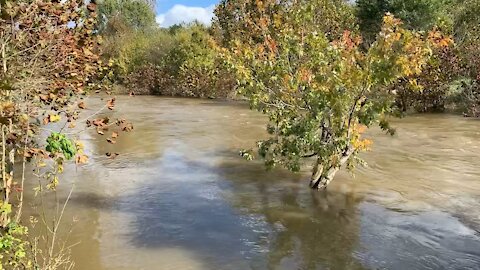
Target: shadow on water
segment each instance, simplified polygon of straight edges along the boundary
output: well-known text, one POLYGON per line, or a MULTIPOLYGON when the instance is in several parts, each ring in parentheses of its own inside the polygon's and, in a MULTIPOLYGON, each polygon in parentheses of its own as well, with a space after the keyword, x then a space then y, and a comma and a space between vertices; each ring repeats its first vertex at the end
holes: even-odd
POLYGON ((239 160, 233 152, 211 153, 222 158, 220 162, 213 164, 194 161, 176 153, 167 151, 159 164, 153 166, 159 173, 136 189, 135 193, 112 197, 89 193, 78 193, 72 199, 72 203, 90 207, 123 212, 133 216, 129 225, 130 243, 138 248, 158 249, 176 247, 191 251, 204 261, 209 268, 232 269, 363 269, 353 255, 354 250, 358 242, 359 227, 357 205, 362 200, 351 194, 344 194, 336 192, 312 192, 306 188, 301 175, 292 174, 282 170, 266 171, 261 164, 239 160))

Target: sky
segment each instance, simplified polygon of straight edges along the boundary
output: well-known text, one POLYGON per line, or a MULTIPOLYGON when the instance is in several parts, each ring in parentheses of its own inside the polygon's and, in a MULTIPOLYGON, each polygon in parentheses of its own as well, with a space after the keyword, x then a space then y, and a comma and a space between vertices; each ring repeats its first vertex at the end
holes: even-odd
POLYGON ((182 23, 188 23, 197 20, 203 23, 208 25, 210 23, 213 16, 213 11, 215 6, 218 2, 218 0, 157 0, 157 12, 156 21, 163 27, 168 27, 175 24, 182 23))

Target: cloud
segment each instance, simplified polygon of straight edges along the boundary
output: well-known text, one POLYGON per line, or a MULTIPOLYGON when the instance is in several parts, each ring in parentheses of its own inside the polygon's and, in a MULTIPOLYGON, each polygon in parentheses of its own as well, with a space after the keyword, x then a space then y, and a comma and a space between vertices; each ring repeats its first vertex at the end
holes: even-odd
POLYGON ((165 13, 159 14, 156 18, 157 23, 162 27, 169 27, 175 24, 185 23, 189 23, 195 21, 195 20, 207 25, 211 25, 210 24, 214 15, 214 5, 205 8, 199 7, 191 7, 177 4, 165 13))

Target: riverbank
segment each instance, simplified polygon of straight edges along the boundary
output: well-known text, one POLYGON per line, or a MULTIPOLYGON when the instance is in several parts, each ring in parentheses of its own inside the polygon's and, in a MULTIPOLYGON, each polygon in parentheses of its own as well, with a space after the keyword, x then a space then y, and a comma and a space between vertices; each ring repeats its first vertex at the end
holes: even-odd
MULTIPOLYGON (((239 96, 234 90, 230 91, 227 95, 217 96, 195 96, 190 93, 178 94, 174 94, 174 92, 170 91, 170 95, 157 94, 153 94, 149 89, 145 89, 139 88, 132 90, 124 85, 120 84, 113 84, 111 92, 115 95, 122 95, 129 96, 133 95, 144 96, 170 97, 183 98, 192 98, 207 99, 224 100, 243 101, 247 100, 243 97, 239 96)), ((155 92, 160 92, 159 90, 155 92)))

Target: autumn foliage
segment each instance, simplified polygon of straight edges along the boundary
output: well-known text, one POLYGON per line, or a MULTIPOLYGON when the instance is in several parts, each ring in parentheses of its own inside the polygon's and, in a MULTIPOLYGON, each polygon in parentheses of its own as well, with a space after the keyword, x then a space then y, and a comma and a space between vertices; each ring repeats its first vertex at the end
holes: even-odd
MULTIPOLYGON (((26 244, 19 239, 27 231, 18 224, 21 219, 24 189, 54 190, 58 184, 65 164, 70 161, 79 164, 88 163, 88 158, 84 153, 82 144, 74 135, 86 128, 85 122, 89 120, 96 122, 97 113, 88 115, 88 95, 92 93, 108 92, 105 83, 108 65, 104 65, 98 52, 103 39, 95 31, 97 14, 95 3, 85 5, 83 1, 63 1, 36 0, 32 1, 3 1, 1 7, 0 32, 1 67, 0 80, 0 123, 2 144, 1 177, 3 185, 0 202, 0 228, 2 235, 0 248, 2 255, 0 265, 9 265, 14 268, 40 267, 44 269, 52 269, 51 260, 45 258, 43 266, 35 265, 27 257, 26 244), (36 166, 35 173, 41 180, 42 185, 38 187, 38 181, 25 178, 25 165, 29 161, 36 166), (14 164, 24 164, 19 167, 14 164)), ((98 112, 104 109, 115 109, 115 98, 108 98, 108 102, 98 112)), ((117 125, 120 130, 132 129, 131 124, 123 122, 117 125)), ((53 248, 45 256, 52 259, 55 255, 53 248)), ((101 126, 102 131, 108 130, 106 126, 101 126)), ((58 225, 51 230, 55 231, 58 225)))
MULTIPOLYGON (((235 18, 263 21, 265 25, 257 24, 251 32, 256 34, 245 42, 245 35, 231 35, 232 39, 223 53, 238 77, 241 94, 249 98, 252 107, 266 114, 270 119, 267 129, 272 138, 258 142, 258 152, 268 167, 282 165, 297 172, 305 162, 313 162, 313 170, 310 184, 312 188, 326 188, 343 164, 352 169, 358 160, 358 154, 370 146, 371 142, 361 136, 365 129, 375 124, 393 134, 386 117, 392 112, 392 105, 396 97, 396 93, 387 87, 403 78, 407 80, 421 74, 436 43, 427 35, 404 29, 401 21, 389 14, 384 17, 382 29, 374 43, 365 51, 362 46, 362 38, 346 24, 343 28, 329 27, 330 18, 335 18, 340 8, 331 8, 323 15, 327 18, 317 27, 315 23, 317 11, 324 7, 324 1, 295 1, 291 4, 280 5, 270 4, 285 11, 274 14, 283 16, 278 19, 283 23, 277 24, 259 5, 269 6, 267 1, 246 1, 243 9, 234 11, 235 18), (323 29, 334 29, 338 32, 325 33, 323 29)), ((236 23, 232 28, 226 26, 224 32, 229 39, 229 31, 236 28, 236 23)), ((223 1, 219 8, 228 7, 229 1, 223 1)), ((252 153, 244 150, 243 155, 250 158, 252 153)), ((241 21, 241 25, 247 28, 250 23, 241 21)))

